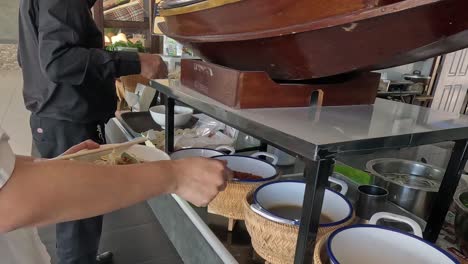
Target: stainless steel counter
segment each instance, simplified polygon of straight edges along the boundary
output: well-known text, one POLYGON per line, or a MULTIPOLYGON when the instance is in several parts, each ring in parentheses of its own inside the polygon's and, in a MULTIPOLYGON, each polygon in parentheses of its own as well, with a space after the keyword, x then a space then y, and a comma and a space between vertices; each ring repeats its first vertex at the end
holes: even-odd
POLYGON ((309 159, 315 159, 319 150, 324 149, 341 153, 351 151, 414 146, 467 138, 468 132, 468 119, 464 118, 460 119, 460 115, 382 99, 377 99, 374 105, 327 107, 280 108, 268 109, 234 109, 181 85, 178 81, 158 80, 151 82, 151 86, 165 94, 223 122, 237 128, 249 129, 253 136, 266 140, 272 145, 294 154, 298 154, 309 159))

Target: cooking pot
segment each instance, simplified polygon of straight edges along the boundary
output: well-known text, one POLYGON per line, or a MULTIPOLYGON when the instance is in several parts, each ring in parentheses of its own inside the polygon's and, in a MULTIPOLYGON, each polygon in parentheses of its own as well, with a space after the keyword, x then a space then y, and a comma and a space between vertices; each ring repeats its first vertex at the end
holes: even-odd
POLYGON ((176 160, 181 159, 193 157, 201 157, 210 158, 216 156, 225 155, 225 153, 221 151, 226 150, 230 155, 235 153, 235 149, 229 146, 220 146, 214 149, 206 148, 191 148, 181 149, 173 152, 170 156, 172 160, 176 160))
POLYGON ((377 159, 369 161, 366 165, 367 171, 374 176, 374 184, 387 189, 389 193, 388 200, 396 204, 413 213, 419 217, 427 220, 430 212, 432 203, 438 191, 444 175, 444 170, 434 166, 418 162, 407 160, 387 158, 377 159))
MULTIPOLYGON (((253 196, 254 201, 251 206, 252 210, 265 218, 275 222, 292 225, 300 225, 300 219, 293 219, 280 215, 278 215, 271 211, 271 208, 287 205, 302 208, 306 183, 299 181, 279 181, 265 184, 257 188, 253 196)), ((329 218, 330 222, 320 224, 320 227, 330 227, 339 225, 344 223, 351 219, 353 215, 353 209, 351 204, 347 198, 343 195, 347 190, 347 186, 343 187, 346 183, 330 177, 329 180, 342 186, 342 194, 326 188, 322 208, 322 214, 326 215, 329 218)))
POLYGON ((455 232, 458 243, 463 254, 467 255, 468 253, 468 195, 468 189, 462 189, 456 193, 454 197, 454 201, 456 206, 456 213, 454 225, 455 225, 455 232))
POLYGON ((385 212, 381 212, 374 215, 370 220, 371 225, 355 225, 338 229, 331 234, 327 243, 327 250, 331 263, 336 264, 342 263, 349 264, 377 263, 382 264, 409 263, 414 264, 420 263, 423 264, 447 264, 460 263, 455 258, 446 252, 421 238, 422 234, 421 228, 414 220, 401 216, 385 212), (405 233, 395 229, 375 225, 380 219, 387 219, 405 222, 412 228, 415 235, 405 233))

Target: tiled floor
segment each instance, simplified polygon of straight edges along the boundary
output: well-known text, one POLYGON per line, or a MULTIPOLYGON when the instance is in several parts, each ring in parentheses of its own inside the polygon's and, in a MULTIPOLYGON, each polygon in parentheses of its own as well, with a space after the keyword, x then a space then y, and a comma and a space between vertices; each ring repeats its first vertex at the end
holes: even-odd
MULTIPOLYGON (((100 252, 111 251, 114 253, 114 264, 173 264, 183 263, 159 223, 155 218, 147 203, 142 203, 137 205, 106 215, 104 219, 104 225, 100 248, 100 252)), ((56 263, 55 248, 55 226, 50 226, 39 229, 39 233, 52 258, 52 264, 56 263)))
MULTIPOLYGON (((114 254, 115 264, 172 264, 183 263, 147 204, 142 203, 132 207, 114 212, 105 216, 102 239, 101 240, 101 251, 112 251, 114 254)), ((9 71, 0 71, 0 126, 10 134, 12 147, 17 154, 24 155, 29 155, 31 151, 31 135, 29 127, 29 112, 25 109, 22 97, 22 82, 21 73, 17 70, 11 70, 9 71)), ((40 230, 40 234, 52 257, 52 264, 56 264, 55 249, 55 229, 53 225, 40 230)))

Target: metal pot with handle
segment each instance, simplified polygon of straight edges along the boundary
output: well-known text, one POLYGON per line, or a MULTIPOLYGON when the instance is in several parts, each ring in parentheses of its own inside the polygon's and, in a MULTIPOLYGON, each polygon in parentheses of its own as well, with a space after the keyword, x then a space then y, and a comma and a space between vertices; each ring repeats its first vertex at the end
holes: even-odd
POLYGON ((428 218, 431 209, 432 203, 439 189, 445 171, 443 169, 427 164, 414 161, 389 158, 370 160, 366 165, 367 171, 374 176, 374 184, 388 190, 388 200, 398 205, 424 219, 428 218))

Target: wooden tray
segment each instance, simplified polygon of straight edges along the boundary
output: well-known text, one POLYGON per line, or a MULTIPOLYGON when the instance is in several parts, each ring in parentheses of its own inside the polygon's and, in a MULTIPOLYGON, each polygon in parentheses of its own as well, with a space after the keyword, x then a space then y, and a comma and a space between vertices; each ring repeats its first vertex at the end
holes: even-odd
MULTIPOLYGON (((165 34, 191 48, 198 56, 213 63, 242 71, 265 71, 273 80, 299 80, 319 78, 360 70, 370 71, 410 63, 468 47, 468 21, 466 13, 468 9, 468 0, 407 0, 368 9, 362 9, 357 11, 283 27, 261 30, 255 28, 256 23, 252 23, 252 28, 233 33, 225 33, 194 35, 184 35, 168 22, 158 25, 165 34)), ((256 19, 262 21, 274 21, 269 17, 260 16, 256 19)), ((232 9, 233 15, 241 15, 236 9, 232 9)), ((185 27, 187 23, 181 23, 179 27, 185 27)), ((246 0, 239 3, 247 3, 252 1, 246 0)), ((218 30, 225 28, 218 25, 218 30)), ((393 1, 385 1, 381 3, 388 3, 393 1)))
POLYGON ((344 105, 374 104, 380 79, 380 74, 367 72, 343 77, 330 81, 311 84, 292 83, 280 84, 273 82, 265 72, 247 72, 230 69, 225 67, 206 62, 193 60, 181 60, 181 83, 188 88, 195 90, 231 107, 240 109, 251 108, 299 107, 309 106, 314 92, 316 93, 316 104, 325 106, 344 105))

